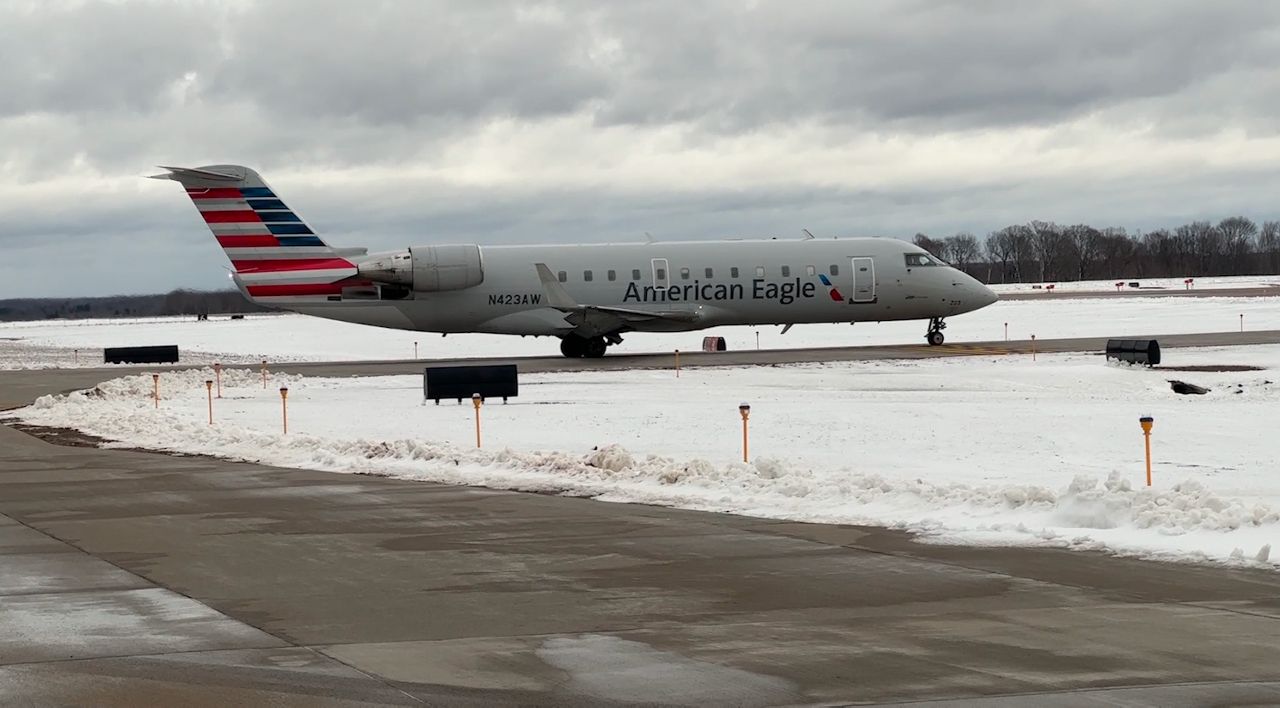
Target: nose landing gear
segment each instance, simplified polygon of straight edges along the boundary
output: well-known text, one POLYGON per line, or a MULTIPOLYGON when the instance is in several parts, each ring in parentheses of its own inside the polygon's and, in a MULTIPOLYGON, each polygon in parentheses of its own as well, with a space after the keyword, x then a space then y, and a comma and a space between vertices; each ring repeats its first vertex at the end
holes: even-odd
POLYGON ((934 346, 938 346, 943 344, 945 340, 942 330, 947 327, 942 317, 935 317, 930 319, 929 326, 925 338, 929 345, 934 346))

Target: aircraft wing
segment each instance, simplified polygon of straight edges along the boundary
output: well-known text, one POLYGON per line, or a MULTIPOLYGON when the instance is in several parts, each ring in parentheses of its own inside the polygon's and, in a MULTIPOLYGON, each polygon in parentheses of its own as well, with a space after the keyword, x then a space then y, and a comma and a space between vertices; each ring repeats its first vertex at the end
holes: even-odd
POLYGON ((554 308, 570 314, 588 315, 598 313, 611 316, 624 323, 632 323, 659 320, 687 323, 697 321, 701 316, 699 312, 680 310, 649 310, 602 305, 580 304, 573 300, 546 264, 536 262, 535 267, 546 295, 548 304, 554 308))

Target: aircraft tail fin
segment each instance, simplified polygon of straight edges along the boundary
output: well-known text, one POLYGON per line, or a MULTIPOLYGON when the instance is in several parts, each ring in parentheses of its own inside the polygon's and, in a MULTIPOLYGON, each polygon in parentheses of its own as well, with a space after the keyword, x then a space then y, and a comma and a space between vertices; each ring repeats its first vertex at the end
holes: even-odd
POLYGON ((168 172, 151 177, 180 183, 231 262, 236 284, 249 299, 270 305, 289 302, 340 299, 344 288, 372 286, 371 282, 355 279, 357 268, 347 257, 360 254, 352 249, 334 249, 327 244, 291 209, 277 195, 254 170, 238 165, 214 165, 195 168, 161 166, 168 172))

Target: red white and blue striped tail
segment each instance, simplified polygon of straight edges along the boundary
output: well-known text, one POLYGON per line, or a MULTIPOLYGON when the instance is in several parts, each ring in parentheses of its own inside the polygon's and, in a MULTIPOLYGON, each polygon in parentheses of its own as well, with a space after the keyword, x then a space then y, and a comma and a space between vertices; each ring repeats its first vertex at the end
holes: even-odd
POLYGON ((254 170, 237 165, 217 165, 195 168, 161 167, 169 172, 152 177, 181 183, 233 265, 235 282, 249 299, 270 305, 303 302, 341 300, 345 288, 369 289, 373 283, 356 277, 357 267, 344 256, 364 251, 352 249, 340 250, 330 247, 292 210, 288 207, 254 170))

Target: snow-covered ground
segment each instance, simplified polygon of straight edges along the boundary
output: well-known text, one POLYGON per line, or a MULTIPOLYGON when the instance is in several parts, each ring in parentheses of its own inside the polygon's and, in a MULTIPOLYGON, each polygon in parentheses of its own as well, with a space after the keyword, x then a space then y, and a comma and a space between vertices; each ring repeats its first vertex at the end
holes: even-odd
MULTIPOLYGON (((535 355, 558 355, 558 344, 554 339, 480 334, 440 335, 374 328, 291 314, 249 316, 242 320, 215 318, 199 323, 193 317, 120 320, 85 320, 0 323, 0 368, 43 368, 53 366, 101 366, 103 347, 177 343, 185 363, 323 360, 374 360, 428 358, 535 355)), ((946 333, 949 343, 1004 339, 1006 322, 1010 339, 1132 335, 1235 331, 1243 324, 1246 329, 1280 329, 1280 301, 1269 298, 1192 298, 1059 299, 1039 301, 1002 301, 978 311, 949 319, 946 333)), ((729 349, 786 348, 923 343, 924 321, 846 324, 800 325, 783 335, 780 327, 726 327, 681 334, 633 333, 611 351, 627 353, 700 349, 703 335, 725 336, 729 349)))
POLYGON ((1047 545, 1167 558, 1276 566, 1269 548, 1280 540, 1280 437, 1276 437, 1280 345, 1166 352, 1166 365, 1243 364, 1267 368, 1239 373, 1178 373, 1108 365, 1098 355, 1015 356, 722 369, 686 369, 678 380, 671 371, 583 372, 523 376, 520 396, 507 405, 491 400, 483 408, 484 449, 475 450, 472 406, 423 404, 420 377, 341 379, 279 377, 265 390, 253 371, 224 373, 225 398, 215 401, 215 425, 206 422, 205 371, 165 373, 159 411, 152 406, 150 375, 111 380, 91 392, 43 398, 17 415, 29 423, 73 427, 132 446, 208 454, 280 465, 492 487, 588 495, 610 501, 648 503, 796 520, 876 524, 911 529, 941 542, 1047 545), (1154 487, 1144 487, 1143 452, 1138 416, 1154 415, 1154 487), (751 403, 751 463, 741 462, 739 402, 751 403), (1212 387, 1206 396, 1177 396, 1169 390, 1169 377, 1212 387), (280 434, 281 383, 289 385, 290 434, 280 434))
MULTIPOLYGON (((1186 278, 1118 278, 1109 280, 1059 282, 1043 283, 1017 283, 995 284, 989 286, 998 293, 1044 292, 1044 285, 1053 284, 1055 292, 1116 292, 1116 283, 1123 282, 1122 290, 1134 291, 1128 284, 1134 282, 1140 283, 1137 290, 1187 290, 1186 278)), ((1220 289, 1249 289, 1263 287, 1280 287, 1280 274, 1266 276, 1226 276, 1194 278, 1190 288, 1199 290, 1220 289)))

